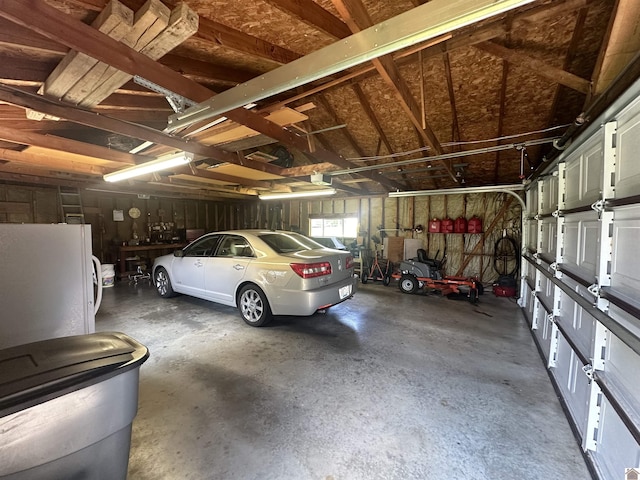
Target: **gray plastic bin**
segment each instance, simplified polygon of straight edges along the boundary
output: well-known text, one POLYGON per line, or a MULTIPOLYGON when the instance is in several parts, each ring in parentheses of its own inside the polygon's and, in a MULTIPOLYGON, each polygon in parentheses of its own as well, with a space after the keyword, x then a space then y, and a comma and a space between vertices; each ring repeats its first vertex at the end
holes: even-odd
POLYGON ((124 480, 127 475, 132 423, 137 412, 139 368, 149 356, 148 349, 125 334, 111 332, 52 339, 0 350, 0 478, 13 480, 40 479, 79 479, 124 480))

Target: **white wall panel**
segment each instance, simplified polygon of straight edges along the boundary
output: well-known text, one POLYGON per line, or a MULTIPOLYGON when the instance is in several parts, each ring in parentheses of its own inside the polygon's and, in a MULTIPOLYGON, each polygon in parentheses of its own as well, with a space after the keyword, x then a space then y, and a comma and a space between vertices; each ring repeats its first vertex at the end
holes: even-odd
POLYGON ((538 292, 537 293, 538 297, 541 297, 543 302, 547 306, 551 309, 553 309, 554 291, 554 286, 553 282, 543 275, 540 276, 538 292))
POLYGON ((561 203, 562 209, 570 209, 590 205, 601 198, 602 189, 604 157, 603 148, 603 134, 604 128, 601 128, 596 135, 580 146, 567 157, 565 169, 566 183, 566 191, 561 203))
POLYGON ((558 177, 555 173, 554 175, 550 175, 544 178, 542 182, 542 189, 540 201, 540 214, 548 214, 558 210, 558 177))
POLYGON ((640 447, 628 430, 607 399, 603 397, 601 405, 600 419, 598 431, 596 451, 592 455, 603 479, 609 480, 624 479, 625 468, 631 468, 640 466, 640 447))
POLYGON ((543 254, 545 257, 549 257, 554 260, 556 256, 557 228, 557 219, 552 217, 548 217, 543 219, 540 223, 539 252, 543 254))
POLYGON ((553 324, 547 317, 548 313, 540 303, 536 297, 533 303, 534 324, 537 324, 538 328, 534 330, 534 334, 537 338, 539 344, 544 356, 547 361, 549 360, 551 341, 551 337, 553 324))
POLYGON ((640 163, 637 156, 640 151, 640 101, 639 99, 617 117, 617 130, 616 147, 615 198, 624 198, 640 194, 640 163))
POLYGON ((610 334, 607 338, 607 348, 604 369, 608 379, 615 385, 616 389, 625 394, 626 402, 630 408, 634 411, 636 418, 640 418, 640 357, 614 335, 610 334))
POLYGON ((621 207, 614 211, 613 232, 613 242, 611 272, 611 289, 617 294, 622 295, 633 301, 639 301, 640 293, 640 205, 621 207))
MULTIPOLYGON (((558 312, 556 320, 584 355, 591 356, 594 349, 594 345, 596 321, 592 316, 576 303, 565 293, 560 289, 560 299, 557 312, 558 312)), ((568 277, 564 277, 562 281, 575 291, 584 297, 592 300, 595 298, 582 286, 568 277)))
POLYGON ((553 375, 559 388, 581 436, 585 435, 590 392, 590 381, 582 369, 584 365, 561 333, 558 335, 558 349, 556 359, 556 366, 551 369, 553 375))
POLYGON ((599 262, 600 246, 600 223, 597 212, 591 211, 581 213, 566 215, 564 218, 564 240, 562 248, 562 261, 563 267, 568 267, 572 272, 577 274, 586 280, 593 282, 596 275, 599 262))
POLYGON ((620 324, 629 330, 638 337, 640 337, 640 319, 637 318, 618 307, 614 304, 609 304, 608 315, 618 322, 620 324))

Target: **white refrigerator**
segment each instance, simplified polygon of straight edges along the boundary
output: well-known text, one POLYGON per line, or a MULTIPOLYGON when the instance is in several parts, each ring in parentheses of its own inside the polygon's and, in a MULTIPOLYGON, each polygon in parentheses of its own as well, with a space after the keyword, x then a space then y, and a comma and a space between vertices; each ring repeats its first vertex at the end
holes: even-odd
POLYGON ((95 316, 102 297, 101 265, 97 258, 92 255, 90 225, 50 224, 0 224, 0 349, 51 338, 95 333, 95 316))

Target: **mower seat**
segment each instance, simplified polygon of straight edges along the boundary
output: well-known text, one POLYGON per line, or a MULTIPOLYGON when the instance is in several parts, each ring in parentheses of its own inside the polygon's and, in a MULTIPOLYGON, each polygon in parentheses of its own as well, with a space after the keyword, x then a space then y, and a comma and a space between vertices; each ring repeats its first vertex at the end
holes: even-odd
POLYGON ((418 261, 418 262, 423 263, 430 266, 431 267, 440 268, 441 264, 442 263, 438 261, 433 259, 429 259, 427 256, 426 250, 422 249, 417 249, 418 261))

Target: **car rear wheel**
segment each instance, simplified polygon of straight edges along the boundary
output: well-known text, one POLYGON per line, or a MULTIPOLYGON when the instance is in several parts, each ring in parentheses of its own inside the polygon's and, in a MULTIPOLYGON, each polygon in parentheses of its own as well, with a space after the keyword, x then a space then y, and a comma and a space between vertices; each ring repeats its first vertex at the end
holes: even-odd
POLYGON ((399 282, 399 288, 403 293, 412 294, 416 292, 418 288, 418 281, 413 275, 409 274, 403 274, 399 282))
POLYGON ((242 318, 248 325, 258 327, 268 324, 272 318, 271 310, 265 295, 260 288, 252 284, 250 284, 243 287, 240 292, 238 298, 238 305, 242 318))
POLYGON ((163 267, 159 267, 155 273, 155 285, 159 295, 165 299, 176 295, 172 287, 171 282, 169 276, 167 272, 163 267))

